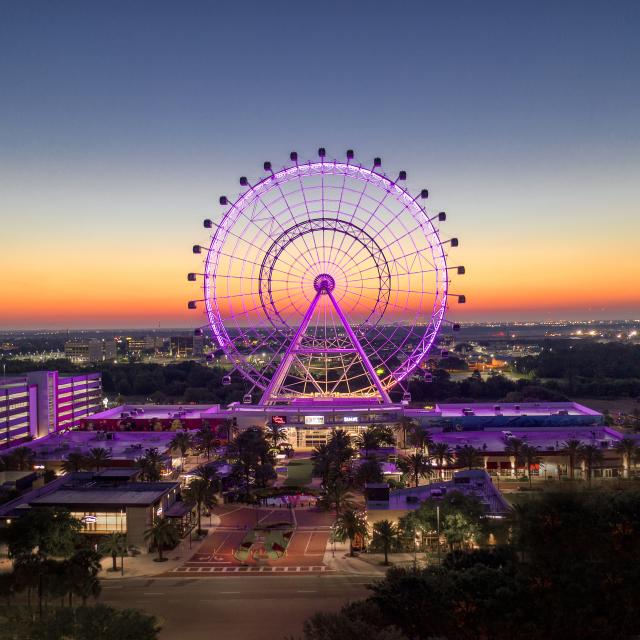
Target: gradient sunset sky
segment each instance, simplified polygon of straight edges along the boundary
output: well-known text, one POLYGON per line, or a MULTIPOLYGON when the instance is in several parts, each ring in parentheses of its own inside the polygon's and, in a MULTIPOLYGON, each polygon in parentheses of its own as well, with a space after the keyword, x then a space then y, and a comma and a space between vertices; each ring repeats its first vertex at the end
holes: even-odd
POLYGON ((452 264, 465 264, 467 271, 451 288, 467 295, 467 306, 453 305, 450 317, 457 320, 640 318, 640 1, 370 2, 91 2, 0 0, 0 328, 194 326, 203 320, 185 308, 195 291, 185 274, 198 268, 190 246, 208 241, 201 219, 219 216, 218 196, 239 194, 238 176, 259 176, 265 159, 280 168, 294 149, 306 161, 323 145, 331 159, 354 147, 357 159, 369 166, 377 154, 390 174, 405 168, 410 190, 429 187, 431 208, 449 212, 443 233, 461 238, 452 264))

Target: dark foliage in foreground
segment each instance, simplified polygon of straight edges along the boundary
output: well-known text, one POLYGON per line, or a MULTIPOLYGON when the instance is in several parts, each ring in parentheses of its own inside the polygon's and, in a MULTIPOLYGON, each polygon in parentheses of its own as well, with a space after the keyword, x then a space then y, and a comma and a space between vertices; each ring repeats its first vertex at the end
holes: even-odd
POLYGON ((630 638, 640 633, 640 619, 636 613, 640 604, 640 494, 553 495, 531 503, 516 512, 514 543, 508 547, 450 554, 441 565, 418 570, 395 568, 390 570, 385 579, 371 586, 372 595, 364 601, 347 606, 338 614, 316 614, 306 622, 304 631, 306 640, 403 640, 500 640, 569 639, 630 638))

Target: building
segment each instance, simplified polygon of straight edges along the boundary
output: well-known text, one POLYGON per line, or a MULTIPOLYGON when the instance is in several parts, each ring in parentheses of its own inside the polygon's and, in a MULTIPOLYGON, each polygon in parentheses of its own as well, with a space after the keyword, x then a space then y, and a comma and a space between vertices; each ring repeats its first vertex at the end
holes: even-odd
POLYGON ((94 536, 121 533, 126 535, 127 545, 134 545, 144 550, 148 550, 143 533, 159 518, 170 518, 183 536, 190 531, 194 523, 192 509, 181 501, 179 482, 138 482, 136 478, 139 471, 135 469, 108 469, 100 472, 79 472, 65 475, 10 502, 0 506, 0 522, 5 523, 24 514, 26 510, 47 507, 67 508, 82 524, 81 533, 94 536))
POLYGON ((170 339, 170 353, 173 358, 198 358, 204 356, 204 336, 200 335, 194 335, 190 336, 172 336, 170 339))
POLYGON ((102 396, 101 373, 62 375, 55 371, 35 371, 19 376, 0 379, 0 446, 10 446, 16 442, 30 438, 39 438, 54 432, 78 427, 81 420, 101 409, 102 396))
POLYGON ((95 362, 100 362, 117 359, 117 346, 114 339, 89 339, 87 340, 71 340, 66 342, 64 347, 65 355, 70 361, 77 364, 95 362))
POLYGON ((142 336, 126 337, 125 339, 128 353, 133 354, 141 354, 145 352, 154 352, 162 347, 162 339, 158 337, 148 335, 146 336, 142 336))

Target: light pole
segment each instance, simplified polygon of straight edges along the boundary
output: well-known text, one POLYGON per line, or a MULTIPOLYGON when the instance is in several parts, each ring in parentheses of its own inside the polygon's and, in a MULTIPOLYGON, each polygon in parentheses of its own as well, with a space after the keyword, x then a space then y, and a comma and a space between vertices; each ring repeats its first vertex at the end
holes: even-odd
POLYGON ((440 548, 440 509, 439 505, 436 506, 437 524, 437 542, 438 562, 439 567, 441 563, 440 548))

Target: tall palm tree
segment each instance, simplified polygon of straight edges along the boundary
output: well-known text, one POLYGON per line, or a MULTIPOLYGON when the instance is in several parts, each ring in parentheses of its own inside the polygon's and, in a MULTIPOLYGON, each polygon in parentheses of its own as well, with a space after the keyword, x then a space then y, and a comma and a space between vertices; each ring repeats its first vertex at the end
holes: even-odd
POLYGON ((524 446, 526 446, 524 440, 516 437, 509 437, 505 439, 505 445, 504 449, 505 453, 511 457, 515 475, 517 476, 517 472, 518 466, 522 464, 522 451, 524 446))
POLYGON ((144 456, 136 459, 136 465, 140 468, 143 479, 149 482, 156 482, 160 480, 163 461, 163 457, 155 447, 148 450, 144 456))
POLYGON ((70 473, 77 472, 87 467, 87 462, 84 455, 79 452, 72 452, 67 455, 65 459, 61 465, 61 470, 65 473, 70 473))
POLYGON ((89 454, 87 457, 87 465, 95 468, 96 472, 106 465, 107 461, 111 459, 112 455, 110 450, 102 447, 97 447, 89 450, 89 454))
POLYGON ((603 460, 603 454, 601 449, 595 444, 585 444, 580 447, 578 454, 578 458, 584 465, 588 483, 590 487, 594 467, 601 463, 603 460))
POLYGON ((416 423, 410 433, 410 440, 415 447, 422 452, 430 453, 430 448, 433 444, 433 440, 430 432, 426 426, 416 423))
POLYGON ((195 441, 199 452, 204 454, 208 460, 210 459, 212 450, 219 444, 219 440, 215 432, 207 425, 203 425, 196 434, 195 441))
POLYGON ((184 467, 184 459, 187 453, 193 444, 191 436, 187 431, 178 431, 174 436, 170 442, 169 447, 171 451, 179 451, 181 459, 181 467, 184 467))
POLYGON ((482 457, 480 451, 471 445, 465 445, 456 451, 456 458, 458 463, 462 468, 473 469, 482 466, 482 457))
POLYGON ((444 477, 444 468, 445 464, 449 465, 453 463, 454 459, 453 453, 449 445, 444 442, 436 442, 430 446, 430 452, 439 470, 439 474, 441 479, 444 477))
POLYGON ((393 429, 397 436, 401 434, 402 436, 402 448, 406 450, 407 437, 408 433, 412 432, 415 427, 417 423, 414 419, 404 416, 402 416, 398 422, 394 425, 393 429))
POLYGON ((331 452, 326 444, 320 444, 311 452, 311 459, 313 463, 313 475, 321 478, 322 486, 327 487, 332 466, 332 459, 331 452))
POLYGON ((390 521, 385 519, 374 524, 373 529, 373 538, 372 542, 382 548, 384 555, 384 565, 389 566, 388 555, 390 551, 394 546, 398 538, 398 528, 396 524, 390 521))
POLYGON ((334 530, 337 536, 349 539, 350 549, 350 556, 354 555, 353 543, 356 538, 360 537, 364 539, 368 538, 368 529, 365 514, 358 510, 350 508, 342 512, 336 521, 334 530))
POLYGON ((574 480, 574 473, 576 464, 579 458, 579 452, 582 445, 579 439, 572 438, 565 441, 562 445, 561 450, 568 458, 569 473, 570 479, 574 480))
POLYGON ((158 553, 157 562, 164 562, 163 551, 166 547, 174 546, 179 540, 179 533, 173 524, 165 518, 155 520, 154 524, 144 532, 144 541, 156 546, 158 553))
POLYGON ((112 559, 112 570, 113 572, 117 571, 116 559, 125 555, 126 551, 126 538, 124 534, 120 533, 112 533, 103 540, 99 546, 99 552, 105 555, 110 555, 112 559))
POLYGON ((531 467, 540 463, 540 458, 538 454, 538 448, 534 446, 525 443, 521 448, 520 453, 520 459, 526 468, 528 477, 529 487, 531 488, 532 484, 531 467))
POLYGON ((416 487, 418 487, 420 478, 428 478, 433 474, 433 470, 430 459, 421 452, 417 452, 417 453, 402 457, 398 459, 398 466, 403 472, 412 478, 416 487))
POLYGON ((196 507, 197 523, 197 530, 198 534, 202 534, 201 519, 202 513, 204 509, 212 509, 217 503, 216 493, 213 484, 204 478, 195 478, 189 484, 183 492, 183 498, 185 503, 196 507))
POLYGON ((370 428, 363 432, 358 436, 357 436, 355 441, 358 448, 364 450, 365 458, 368 458, 371 450, 379 449, 379 436, 375 429, 370 428))
POLYGON ((328 507, 333 507, 335 511, 337 519, 343 511, 355 508, 355 497, 349 486, 340 479, 338 478, 327 487, 325 499, 328 507))
POLYGON ((634 439, 629 438, 623 438, 614 445, 615 449, 620 453, 622 460, 623 474, 626 479, 630 476, 630 472, 631 466, 638 456, 639 449, 634 439))
POLYGON ((273 448, 277 448, 279 444, 288 440, 288 437, 285 429, 282 425, 271 423, 266 426, 265 433, 267 439, 270 443, 273 448))

